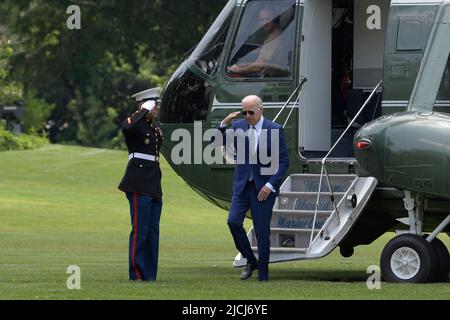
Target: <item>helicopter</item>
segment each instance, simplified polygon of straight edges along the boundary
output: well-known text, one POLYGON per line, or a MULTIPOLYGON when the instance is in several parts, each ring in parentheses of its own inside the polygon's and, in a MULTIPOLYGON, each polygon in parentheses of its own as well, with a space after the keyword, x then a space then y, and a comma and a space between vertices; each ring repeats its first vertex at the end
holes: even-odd
MULTIPOLYGON (((160 110, 161 128, 170 139, 165 140, 161 151, 173 169, 196 192, 215 205, 226 210, 230 208, 234 159, 223 149, 218 150, 222 162, 206 163, 194 155, 199 152, 184 152, 183 156, 188 161, 174 161, 174 151, 182 138, 191 146, 202 131, 218 127, 223 119, 231 112, 241 110, 241 99, 250 94, 258 95, 263 101, 265 117, 283 124, 290 160, 290 167, 275 204, 271 224, 271 263, 324 257, 338 247, 343 257, 351 257, 356 246, 370 244, 387 232, 395 231, 397 235, 385 245, 380 258, 380 267, 384 281, 421 283, 447 281, 450 268, 450 257, 445 244, 436 236, 450 234, 450 185, 449 181, 450 139, 450 1, 415 0, 230 0, 192 52, 178 67, 164 88, 160 110), (269 38, 267 24, 259 22, 262 10, 270 10, 279 40, 273 59, 259 68, 245 68, 260 59, 269 38)), ((208 139, 199 138, 193 150, 200 151, 208 146, 208 139)), ((257 240, 252 228, 247 235, 256 253, 257 240)), ((247 262, 239 253, 234 259, 233 266, 243 266, 247 262)))

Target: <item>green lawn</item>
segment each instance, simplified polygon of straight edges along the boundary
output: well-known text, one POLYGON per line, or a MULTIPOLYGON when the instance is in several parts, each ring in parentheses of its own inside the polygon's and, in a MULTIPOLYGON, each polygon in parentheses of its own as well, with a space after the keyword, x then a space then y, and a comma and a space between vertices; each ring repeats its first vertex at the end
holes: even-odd
MULTIPOLYGON (((366 288, 367 266, 379 264, 379 256, 384 245, 394 234, 388 234, 369 246, 356 247, 352 258, 344 258, 336 251, 323 259, 270 265, 271 280, 267 283, 258 283, 255 276, 244 282, 239 279, 240 269, 233 268, 232 264, 236 251, 226 223, 227 213, 211 205, 190 189, 170 168, 166 162, 162 162, 164 202, 161 223, 160 253, 158 281, 154 283, 136 283, 128 281, 128 238, 131 229, 128 204, 123 194, 116 189, 128 160, 126 152, 58 145, 52 145, 38 150, 0 153, 0 299, 450 299, 450 284, 401 285, 382 283, 380 290, 370 290, 366 288), (78 265, 81 269, 81 290, 66 289, 67 269, 68 265, 78 265)), ((445 236, 440 238, 450 246, 449 238, 445 236)))

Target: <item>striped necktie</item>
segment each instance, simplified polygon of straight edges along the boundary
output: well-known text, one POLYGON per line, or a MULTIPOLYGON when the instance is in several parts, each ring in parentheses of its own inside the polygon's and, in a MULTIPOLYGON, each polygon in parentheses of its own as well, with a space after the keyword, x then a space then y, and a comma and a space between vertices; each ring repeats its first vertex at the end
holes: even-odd
POLYGON ((258 140, 257 137, 257 131, 255 126, 253 124, 250 128, 249 143, 250 151, 251 153, 255 153, 257 149, 258 140))
MULTIPOLYGON (((257 148, 257 133, 256 129, 254 125, 251 125, 249 130, 249 155, 254 156, 255 156, 257 148)), ((248 181, 252 181, 253 179, 253 173, 251 170, 250 172, 248 181)))

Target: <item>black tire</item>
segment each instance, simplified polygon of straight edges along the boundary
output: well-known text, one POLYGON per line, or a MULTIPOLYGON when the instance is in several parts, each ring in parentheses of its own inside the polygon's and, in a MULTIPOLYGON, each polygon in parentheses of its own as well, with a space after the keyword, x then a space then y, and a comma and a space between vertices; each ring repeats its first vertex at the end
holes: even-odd
POLYGON ((383 249, 381 256, 380 264, 382 275, 385 281, 389 282, 404 283, 424 283, 429 281, 434 274, 435 262, 437 258, 434 250, 430 243, 418 235, 410 234, 402 234, 390 240, 383 249), (404 267, 397 258, 401 256, 403 257, 406 265, 404 267))
POLYGON ((352 256, 354 252, 354 248, 350 246, 349 247, 345 246, 340 246, 340 253, 343 257, 347 258, 352 256))
POLYGON ((448 280, 448 276, 450 271, 450 256, 447 248, 443 242, 439 239, 435 237, 431 243, 436 255, 437 268, 431 280, 433 282, 445 282, 448 280))
MULTIPOLYGON (((426 282, 436 282, 435 279, 438 271, 439 263, 436 251, 433 247, 434 254, 433 257, 432 266, 432 270, 428 279, 426 282)), ((426 240, 429 235, 427 234, 422 234, 422 238, 426 240)))

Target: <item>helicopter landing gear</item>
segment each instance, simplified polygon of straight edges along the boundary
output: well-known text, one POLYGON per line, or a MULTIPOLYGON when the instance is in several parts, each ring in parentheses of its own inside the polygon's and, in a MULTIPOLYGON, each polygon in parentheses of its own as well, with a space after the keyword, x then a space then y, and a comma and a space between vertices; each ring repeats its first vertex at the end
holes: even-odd
POLYGON ((443 242, 436 237, 450 222, 450 215, 440 223, 430 235, 422 235, 423 201, 423 195, 418 194, 415 198, 412 198, 410 192, 405 191, 405 208, 408 212, 409 216, 409 223, 410 228, 409 233, 405 233, 395 237, 388 242, 382 252, 380 262, 380 267, 384 280, 390 282, 407 282, 414 283, 437 282, 444 282, 448 279, 448 275, 450 270, 450 257, 447 249, 443 242))
POLYGON ((418 235, 410 234, 403 234, 394 238, 388 242, 382 252, 380 264, 381 269, 384 280, 388 282, 401 282, 424 283, 430 281, 435 270, 435 265, 436 255, 430 243, 418 235))

